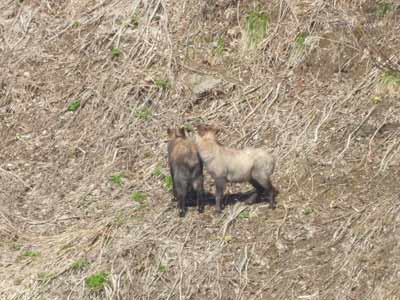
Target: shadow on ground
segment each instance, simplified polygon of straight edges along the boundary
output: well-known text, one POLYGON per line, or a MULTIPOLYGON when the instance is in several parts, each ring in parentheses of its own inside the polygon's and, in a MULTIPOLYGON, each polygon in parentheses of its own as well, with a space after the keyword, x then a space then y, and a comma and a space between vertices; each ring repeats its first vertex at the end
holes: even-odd
MULTIPOLYGON (((225 202, 225 206, 229 205, 233 205, 239 202, 246 202, 251 196, 255 194, 255 190, 250 190, 245 192, 231 193, 233 194, 226 193, 224 201, 225 202)), ((205 205, 214 206, 216 202, 215 195, 209 192, 205 192, 205 205)), ((190 197, 186 204, 189 207, 194 207, 197 205, 194 195, 190 195, 190 197)), ((258 200, 250 204, 253 204, 267 202, 271 202, 266 195, 262 195, 258 200)), ((277 201, 277 197, 279 194, 279 190, 274 186, 272 186, 272 191, 274 196, 275 204, 279 201, 277 201)))

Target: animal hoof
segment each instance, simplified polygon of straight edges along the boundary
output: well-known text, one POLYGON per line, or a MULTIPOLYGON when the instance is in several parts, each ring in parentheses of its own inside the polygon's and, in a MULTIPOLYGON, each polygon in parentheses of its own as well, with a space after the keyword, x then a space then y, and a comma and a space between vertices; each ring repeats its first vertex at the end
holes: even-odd
POLYGON ((258 197, 258 195, 256 194, 254 194, 252 195, 245 200, 245 203, 249 205, 254 204, 256 201, 258 197))
POLYGON ((185 212, 184 211, 180 211, 179 213, 179 217, 184 217, 185 216, 185 212))
POLYGON ((245 204, 250 205, 254 203, 254 200, 252 199, 246 199, 245 202, 245 204))
POLYGON ((203 213, 204 212, 204 208, 202 207, 200 208, 198 208, 198 213, 203 213))

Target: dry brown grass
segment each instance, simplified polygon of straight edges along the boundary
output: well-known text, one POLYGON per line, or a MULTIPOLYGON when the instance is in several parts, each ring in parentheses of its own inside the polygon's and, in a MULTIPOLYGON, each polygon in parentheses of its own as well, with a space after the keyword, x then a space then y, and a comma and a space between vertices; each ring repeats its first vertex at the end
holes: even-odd
MULTIPOLYGON (((399 195, 400 129, 398 92, 397 88, 382 86, 381 74, 387 70, 399 70, 399 7, 395 5, 385 16, 376 16, 376 1, 258 1, 270 18, 268 35, 258 48, 245 50, 243 35, 245 15, 257 1, 175 1, 155 0, 65 1, 5 0, 0 6, 0 299, 372 299, 400 299, 399 195), (237 201, 226 208, 223 215, 217 217, 211 204, 201 216, 192 207, 185 218, 178 218, 162 178, 152 174, 158 166, 166 175, 166 128, 178 124, 192 125, 201 122, 218 122, 225 128, 219 139, 229 146, 266 145, 273 147, 278 158, 277 171, 273 178, 280 190, 277 210, 271 210, 263 203, 249 206, 237 201), (220 86, 202 97, 194 97, 191 77, 207 74, 221 80, 220 86), (109 272, 109 280, 101 292, 90 292, 84 278, 98 271, 109 272), (300 32, 308 32, 303 51, 299 51, 294 41, 300 32), (145 204, 135 203, 130 195, 138 190, 146 195, 145 204), (124 178, 121 186, 111 182, 111 176, 123 172, 124 178), (68 104, 77 99, 82 105, 74 112, 67 111, 68 104), (88 260, 88 264, 77 270, 71 266, 79 259, 88 260), (214 50, 219 37, 224 39, 224 52, 214 50)), ((229 188, 231 192, 243 191, 243 184, 229 188)), ((213 192, 209 179, 205 188, 213 192)))

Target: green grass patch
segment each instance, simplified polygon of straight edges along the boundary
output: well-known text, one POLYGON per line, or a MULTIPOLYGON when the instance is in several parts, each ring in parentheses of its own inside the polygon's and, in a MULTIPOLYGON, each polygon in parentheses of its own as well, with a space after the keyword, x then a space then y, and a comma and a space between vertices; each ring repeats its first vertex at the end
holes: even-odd
POLYGON ((172 176, 165 176, 164 179, 164 188, 168 191, 172 191, 173 187, 173 181, 172 176))
POLYGON ((81 104, 79 100, 74 100, 76 101, 71 101, 73 102, 69 103, 67 110, 73 112, 74 112, 79 108, 81 104))
POLYGON ((154 80, 154 82, 155 86, 164 91, 165 90, 169 89, 171 85, 170 86, 170 81, 166 79, 158 79, 154 80))
POLYGON ((152 173, 152 177, 153 176, 160 179, 162 181, 164 189, 169 192, 170 191, 172 191, 173 187, 173 181, 172 176, 168 175, 167 175, 164 173, 163 172, 159 166, 157 166, 152 173))
POLYGON ((296 48, 304 50, 305 48, 305 42, 308 35, 309 34, 305 32, 301 32, 296 36, 295 41, 296 48))
POLYGON ((139 25, 139 21, 140 19, 138 15, 137 14, 133 14, 130 19, 130 24, 128 24, 134 28, 137 28, 139 25))
POLYGON ((116 227, 119 227, 124 225, 125 223, 126 225, 127 220, 127 216, 122 214, 121 212, 120 214, 118 214, 114 220, 114 222, 113 222, 116 227))
POLYGON ((12 244, 10 248, 12 249, 10 250, 18 251, 22 249, 22 245, 20 244, 19 244, 15 243, 17 244, 12 244))
POLYGON ((103 289, 105 284, 108 282, 109 274, 110 273, 104 272, 98 272, 86 277, 85 282, 88 288, 93 291, 99 291, 103 289))
POLYGON ((90 264, 88 260, 85 258, 81 258, 72 263, 71 268, 72 270, 76 271, 80 271, 86 268, 90 264))
POLYGON ((249 211, 247 210, 242 211, 239 215, 239 219, 249 219, 250 215, 249 211))
POLYGON ((394 11, 395 7, 395 6, 393 3, 384 1, 381 1, 377 3, 375 14, 379 17, 383 17, 390 13, 390 12, 394 11))
POLYGON ((185 130, 188 132, 193 132, 194 130, 194 129, 193 125, 189 123, 185 123, 184 126, 185 130))
POLYGON ((16 135, 16 139, 20 141, 25 141, 30 139, 31 137, 31 135, 29 134, 22 134, 22 135, 18 133, 16 135))
POLYGON ((118 48, 114 47, 113 47, 111 51, 111 54, 113 58, 117 58, 121 56, 122 54, 122 50, 118 48))
POLYGON ((257 46, 265 37, 267 33, 269 25, 269 18, 266 13, 258 9, 253 9, 246 14, 245 21, 245 30, 248 36, 248 42, 249 46, 253 48, 257 46))
POLYGON ((311 207, 307 207, 303 209, 303 214, 306 216, 311 215, 314 211, 311 207))
POLYGON ((153 170, 152 175, 153 176, 159 178, 163 178, 164 176, 164 175, 162 171, 161 167, 158 166, 153 170))
POLYGON ((223 37, 219 37, 217 41, 216 48, 215 47, 215 52, 218 56, 222 56, 224 53, 226 49, 225 48, 225 41, 223 37))
POLYGON ((29 250, 25 251, 22 255, 25 257, 36 257, 40 256, 40 252, 33 250, 29 250))
POLYGON ((111 182, 116 185, 121 186, 122 186, 124 177, 125 176, 121 173, 117 173, 119 174, 112 175, 111 178, 111 182))
POLYGON ((45 284, 49 282, 53 279, 55 278, 55 274, 50 272, 42 272, 38 273, 38 280, 43 284, 45 284))
POLYGON ((227 243, 229 243, 233 241, 233 236, 231 235, 225 235, 222 240, 227 243))
POLYGON ((147 197, 147 196, 144 192, 136 191, 131 194, 131 199, 136 202, 142 204, 144 203, 147 197))
POLYGON ((393 70, 389 70, 382 73, 379 80, 380 80, 381 83, 386 86, 399 86, 400 84, 400 72, 392 71, 393 70))
POLYGON ((382 102, 382 98, 379 96, 373 96, 371 99, 373 104, 377 105, 378 104, 382 102))
POLYGON ((164 273, 167 272, 167 267, 165 265, 161 264, 160 264, 158 268, 158 270, 160 273, 164 273))
POLYGON ((147 107, 145 107, 135 112, 135 117, 143 121, 147 121, 151 119, 152 113, 151 109, 147 107))
POLYGON ((74 21, 72 24, 72 28, 76 28, 75 29, 80 27, 81 23, 78 21, 74 21))

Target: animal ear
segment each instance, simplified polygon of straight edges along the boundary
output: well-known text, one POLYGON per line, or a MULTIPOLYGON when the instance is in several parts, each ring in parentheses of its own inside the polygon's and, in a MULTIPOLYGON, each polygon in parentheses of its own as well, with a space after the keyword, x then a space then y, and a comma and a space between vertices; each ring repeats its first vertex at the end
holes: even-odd
POLYGON ((207 129, 210 131, 214 134, 217 134, 220 130, 220 128, 215 126, 211 126, 207 129))
POLYGON ((175 130, 170 128, 168 128, 167 131, 169 138, 174 138, 175 134, 175 130))
POLYGON ((182 127, 178 129, 179 136, 182 137, 186 137, 185 129, 186 128, 182 127))
POLYGON ((214 134, 219 134, 217 133, 221 132, 223 127, 219 124, 213 124, 209 126, 208 129, 208 130, 214 134))
POLYGON ((196 128, 197 131, 200 136, 203 136, 205 134, 206 130, 205 126, 201 124, 199 125, 197 125, 196 128))
POLYGON ((219 133, 223 131, 224 130, 220 127, 219 127, 215 129, 216 133, 219 133))

